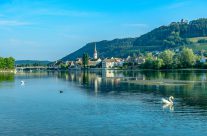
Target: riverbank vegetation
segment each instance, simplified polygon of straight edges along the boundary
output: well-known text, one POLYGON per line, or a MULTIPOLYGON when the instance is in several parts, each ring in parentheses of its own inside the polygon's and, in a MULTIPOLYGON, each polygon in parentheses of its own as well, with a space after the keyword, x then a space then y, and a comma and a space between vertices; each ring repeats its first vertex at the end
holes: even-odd
POLYGON ((1 57, 0 58, 0 70, 4 70, 2 71, 7 70, 11 70, 15 68, 15 59, 12 57, 5 58, 1 57))
POLYGON ((207 63, 205 62, 201 62, 203 56, 195 54, 192 49, 184 47, 181 51, 177 52, 175 52, 171 50, 166 50, 162 52, 158 55, 157 56, 153 56, 152 53, 147 53, 146 55, 146 59, 145 63, 141 64, 140 67, 140 68, 149 69, 172 69, 189 68, 207 68, 207 63))

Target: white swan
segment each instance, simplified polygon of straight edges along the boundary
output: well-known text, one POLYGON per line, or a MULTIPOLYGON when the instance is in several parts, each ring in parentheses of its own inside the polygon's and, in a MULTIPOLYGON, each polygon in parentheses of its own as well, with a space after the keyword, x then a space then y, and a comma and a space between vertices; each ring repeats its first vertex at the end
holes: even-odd
POLYGON ((170 95, 169 100, 167 100, 163 98, 162 99, 162 103, 168 105, 173 105, 173 102, 174 98, 175 97, 171 96, 170 95))
POLYGON ((22 79, 21 84, 22 86, 26 84, 25 83, 22 79))

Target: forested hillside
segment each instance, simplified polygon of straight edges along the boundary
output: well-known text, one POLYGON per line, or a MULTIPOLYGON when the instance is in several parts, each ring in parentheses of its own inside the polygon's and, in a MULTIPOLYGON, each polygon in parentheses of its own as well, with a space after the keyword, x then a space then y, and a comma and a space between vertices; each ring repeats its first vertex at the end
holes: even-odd
MULTIPOLYGON (((115 40, 110 41, 106 41, 106 40, 98 42, 96 42, 97 49, 98 51, 99 57, 125 57, 134 53, 140 52, 150 51, 154 51, 156 50, 161 51, 165 49, 174 48, 181 46, 189 46, 193 48, 198 49, 207 48, 206 40, 207 32, 207 20, 206 18, 203 18, 195 20, 189 22, 185 20, 181 20, 180 22, 173 22, 170 24, 166 26, 162 26, 151 31, 137 38, 113 39, 115 40), (204 37, 200 39, 198 40, 200 41, 193 42, 189 39, 195 38, 197 37, 204 37)), ((96 43, 92 42, 85 45, 85 46, 63 58, 62 59, 63 61, 76 59, 77 57, 81 57, 84 52, 86 52, 91 56, 93 56, 93 51, 95 44, 96 43)))

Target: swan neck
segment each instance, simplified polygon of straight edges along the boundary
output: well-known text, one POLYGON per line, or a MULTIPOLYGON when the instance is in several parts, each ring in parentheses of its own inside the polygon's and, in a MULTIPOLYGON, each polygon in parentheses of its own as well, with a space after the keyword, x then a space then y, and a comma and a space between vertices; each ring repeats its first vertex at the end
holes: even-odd
POLYGON ((172 103, 173 103, 172 98, 169 98, 169 102, 172 103))

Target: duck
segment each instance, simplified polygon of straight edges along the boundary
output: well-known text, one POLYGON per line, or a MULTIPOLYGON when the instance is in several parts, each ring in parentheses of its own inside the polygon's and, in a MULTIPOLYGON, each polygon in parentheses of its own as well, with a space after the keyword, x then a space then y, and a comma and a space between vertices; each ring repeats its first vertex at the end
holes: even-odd
POLYGON ((169 100, 168 100, 164 98, 162 98, 162 103, 168 105, 173 105, 173 102, 174 98, 175 97, 171 96, 169 98, 169 100))
POLYGON ((60 89, 59 93, 63 93, 62 89, 61 91, 60 89))

